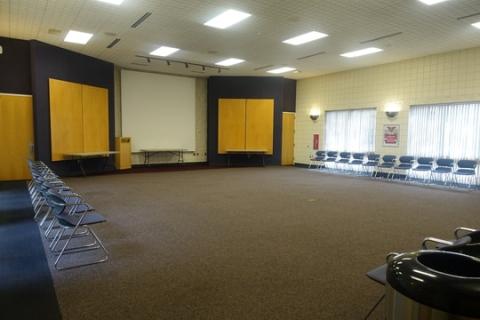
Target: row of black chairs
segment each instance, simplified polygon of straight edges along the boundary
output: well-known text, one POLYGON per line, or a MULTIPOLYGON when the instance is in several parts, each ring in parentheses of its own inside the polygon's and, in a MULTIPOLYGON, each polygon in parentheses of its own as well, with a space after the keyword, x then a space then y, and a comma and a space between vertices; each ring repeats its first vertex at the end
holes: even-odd
MULTIPOLYGON (((421 246, 421 250, 443 250, 447 251, 465 245, 480 245, 480 230, 466 227, 458 227, 453 231, 454 238, 451 240, 446 240, 433 237, 428 237, 423 240, 421 246)), ((366 276, 370 279, 383 286, 387 285, 387 266, 390 259, 398 255, 400 253, 392 252, 386 256, 387 262, 367 272, 366 276)), ((384 293, 369 311, 367 315, 364 319, 367 320, 373 313, 378 306, 386 298, 384 293)))
POLYGON ((92 225, 106 222, 105 217, 99 213, 78 194, 63 182, 50 168, 40 161, 29 161, 29 166, 32 178, 28 185, 29 192, 31 197, 36 219, 52 253, 56 258, 53 265, 57 270, 61 270, 100 263, 107 261, 109 256, 106 248, 92 228, 92 225), (71 259, 63 261, 66 255, 70 255, 71 259))
POLYGON ((397 161, 397 155, 387 155, 381 156, 375 153, 358 153, 327 151, 317 151, 315 155, 310 161, 309 168, 313 167, 344 172, 351 174, 366 175, 370 175, 375 178, 394 179, 402 179, 406 181, 419 181, 427 184, 434 183, 442 183, 446 185, 465 185, 470 188, 478 184, 477 160, 464 159, 456 161, 452 159, 445 158, 421 157, 416 158, 408 155, 400 156, 397 161))

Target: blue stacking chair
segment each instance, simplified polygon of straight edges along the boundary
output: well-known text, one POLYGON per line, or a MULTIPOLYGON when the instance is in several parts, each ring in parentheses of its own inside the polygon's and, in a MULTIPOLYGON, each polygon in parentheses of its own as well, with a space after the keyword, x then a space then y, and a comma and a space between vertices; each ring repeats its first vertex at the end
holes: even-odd
POLYGON ((310 159, 309 168, 308 166, 309 170, 315 162, 316 163, 318 168, 323 165, 323 161, 325 160, 326 152, 324 151, 316 151, 315 155, 314 157, 310 159))
POLYGON ((363 165, 363 170, 365 173, 373 175, 377 166, 380 160, 380 155, 375 153, 368 153, 367 156, 367 160, 363 165))
POLYGON ((399 159, 399 164, 393 168, 392 180, 395 176, 395 175, 399 176, 400 174, 404 174, 405 176, 404 180, 407 180, 409 171, 412 169, 415 158, 412 156, 401 156, 399 159))
POLYGON ((476 175, 477 161, 473 160, 459 160, 457 163, 457 168, 454 172, 455 182, 458 186, 459 185, 459 181, 458 177, 464 177, 464 179, 468 181, 468 187, 471 188, 472 186, 472 181, 474 186, 476 183, 476 175))
POLYGON ((326 157, 324 161, 325 167, 327 169, 328 169, 327 164, 330 163, 335 164, 336 161, 338 156, 338 152, 336 151, 328 151, 326 157))
POLYGON ((350 166, 351 164, 352 171, 353 173, 357 172, 358 173, 362 171, 360 170, 355 170, 362 167, 363 166, 365 157, 365 153, 353 153, 352 158, 352 159, 349 163, 350 166))
POLYGON ((454 160, 452 159, 444 158, 440 158, 435 161, 436 168, 435 166, 435 168, 431 170, 430 180, 432 181, 436 181, 440 180, 438 178, 442 177, 444 184, 446 185, 452 182, 452 177, 454 164, 454 160))
POLYGON ((378 173, 382 173, 386 172, 387 173, 387 177, 386 177, 388 180, 393 173, 393 169, 395 166, 396 160, 396 156, 394 155, 384 155, 382 158, 382 163, 378 164, 375 169, 374 176, 376 178, 378 177, 378 173))
POLYGON ((345 169, 346 165, 349 164, 351 156, 351 153, 349 152, 340 152, 339 157, 339 158, 335 163, 337 169, 345 169))
POLYGON ((430 178, 431 173, 433 166, 434 159, 431 157, 421 157, 417 159, 417 166, 412 169, 412 172, 416 174, 419 173, 423 174, 423 182, 426 183, 430 178))

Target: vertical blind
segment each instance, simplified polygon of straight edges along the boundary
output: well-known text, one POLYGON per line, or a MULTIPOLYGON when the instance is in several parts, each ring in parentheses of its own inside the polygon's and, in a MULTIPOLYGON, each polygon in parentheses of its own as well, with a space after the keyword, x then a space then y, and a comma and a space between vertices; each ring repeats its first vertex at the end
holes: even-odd
POLYGON ((443 157, 455 159, 476 159, 480 158, 480 102, 474 103, 460 103, 429 105, 412 106, 409 115, 408 146, 408 153, 414 156, 427 156, 439 158, 443 157))
POLYGON ((325 138, 325 146, 326 150, 356 152, 373 152, 375 148, 376 109, 360 109, 336 111, 326 111, 325 138))

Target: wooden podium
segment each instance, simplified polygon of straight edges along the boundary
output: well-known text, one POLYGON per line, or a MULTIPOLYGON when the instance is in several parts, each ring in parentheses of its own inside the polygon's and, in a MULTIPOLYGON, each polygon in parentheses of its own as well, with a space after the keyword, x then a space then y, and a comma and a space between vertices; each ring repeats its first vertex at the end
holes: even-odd
POLYGON ((131 169, 131 146, 130 139, 132 138, 126 137, 117 137, 115 140, 116 150, 118 153, 116 156, 115 161, 115 165, 117 170, 131 169))

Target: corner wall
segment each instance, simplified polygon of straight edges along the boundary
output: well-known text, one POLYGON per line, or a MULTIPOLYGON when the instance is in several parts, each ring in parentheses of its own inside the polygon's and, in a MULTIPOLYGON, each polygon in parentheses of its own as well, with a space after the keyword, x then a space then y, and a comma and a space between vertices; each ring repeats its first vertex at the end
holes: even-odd
POLYGON ((334 110, 373 107, 377 107, 376 142, 376 152, 382 154, 394 154, 399 155, 407 153, 408 121, 408 113, 411 105, 435 103, 470 101, 480 101, 480 48, 472 48, 382 65, 321 76, 297 81, 297 110, 295 138, 295 163, 307 163, 314 152, 312 148, 312 136, 315 132, 320 134, 320 150, 324 145, 324 131, 325 111, 334 110), (400 147, 383 147, 383 128, 384 124, 400 124, 400 147), (400 102, 401 110, 397 118, 391 120, 386 117, 384 110, 385 105, 391 102, 400 102), (309 117, 310 108, 318 108, 322 111, 320 118, 314 123, 309 117))

